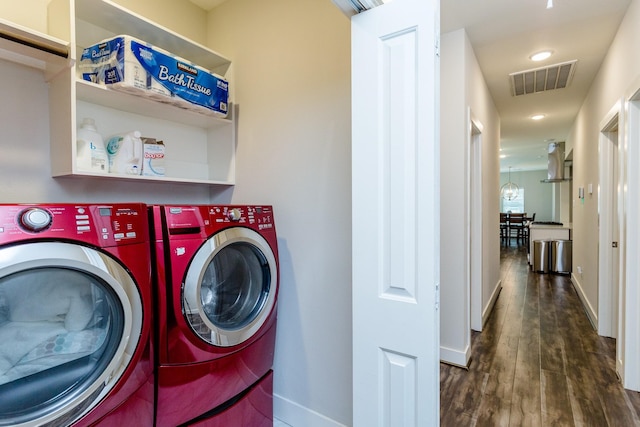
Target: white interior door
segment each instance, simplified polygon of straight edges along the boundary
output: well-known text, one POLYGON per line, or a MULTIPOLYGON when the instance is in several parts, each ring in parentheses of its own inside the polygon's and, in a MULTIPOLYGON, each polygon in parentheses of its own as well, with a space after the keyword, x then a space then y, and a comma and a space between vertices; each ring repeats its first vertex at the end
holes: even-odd
POLYGON ((352 160, 353 276, 353 423, 354 427, 391 426, 420 426, 437 425, 439 421, 439 320, 438 305, 439 265, 439 173, 438 108, 439 62, 437 56, 439 32, 439 2, 435 0, 395 0, 352 17, 352 116, 353 124, 352 160))

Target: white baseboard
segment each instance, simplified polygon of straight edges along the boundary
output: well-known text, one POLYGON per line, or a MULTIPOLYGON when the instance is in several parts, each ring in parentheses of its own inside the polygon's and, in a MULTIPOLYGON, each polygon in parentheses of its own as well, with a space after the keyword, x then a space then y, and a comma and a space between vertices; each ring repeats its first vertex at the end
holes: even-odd
MULTIPOLYGON (((463 350, 458 350, 441 346, 440 347, 440 361, 448 364, 465 368, 469 366, 471 349, 470 344, 463 350)), ((482 324, 485 324, 495 305, 502 288, 500 279, 496 284, 496 285, 491 295, 490 299, 483 310, 482 317, 482 324)))
POLYGON ((598 319, 597 312, 593 308, 589 302, 577 277, 572 272, 571 276, 571 280, 574 287, 584 308, 586 313, 593 328, 597 331, 598 319))
POLYGON ((301 405, 276 394, 273 395, 274 417, 292 427, 346 427, 346 425, 340 423, 301 405))
MULTIPOLYGON (((623 387, 624 385, 626 389, 627 388, 625 384, 624 383, 624 362, 618 354, 616 354, 616 376, 617 374, 619 380, 623 383, 623 387)), ((634 390, 637 391, 639 390, 634 390)))
POLYGON ((462 351, 440 346, 440 361, 448 364, 465 368, 468 367, 470 360, 470 345, 468 345, 465 350, 462 351))
POLYGON ((482 321, 483 327, 491 314, 502 288, 501 284, 501 280, 499 280, 496 285, 489 301, 483 311, 482 317, 482 321))

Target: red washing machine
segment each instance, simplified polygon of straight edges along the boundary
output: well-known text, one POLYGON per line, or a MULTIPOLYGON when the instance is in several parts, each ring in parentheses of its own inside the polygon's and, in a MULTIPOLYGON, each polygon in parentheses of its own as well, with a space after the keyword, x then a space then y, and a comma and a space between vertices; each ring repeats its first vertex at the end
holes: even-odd
POLYGON ((152 285, 147 205, 127 203, 98 205, 73 204, 0 205, 0 360, 0 426, 100 426, 129 425, 132 419, 139 426, 153 426, 154 374, 152 335, 152 285))
POLYGON ((176 426, 184 424, 213 427, 244 426, 271 426, 273 422, 273 383, 272 374, 276 329, 276 308, 278 285, 278 262, 277 241, 272 206, 154 206, 151 210, 155 246, 158 310, 157 316, 156 421, 157 427, 176 426))

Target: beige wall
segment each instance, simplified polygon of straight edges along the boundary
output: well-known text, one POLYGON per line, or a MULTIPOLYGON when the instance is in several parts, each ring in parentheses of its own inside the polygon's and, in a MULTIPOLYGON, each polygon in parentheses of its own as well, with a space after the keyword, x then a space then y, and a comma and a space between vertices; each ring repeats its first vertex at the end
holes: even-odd
POLYGON ((486 309, 499 284, 499 204, 498 200, 499 178, 499 117, 464 29, 441 35, 441 175, 441 268, 441 326, 440 330, 441 358, 447 362, 462 365, 468 362, 470 346, 469 293, 467 286, 465 258, 468 244, 463 225, 467 223, 467 175, 466 158, 470 156, 468 134, 469 123, 468 109, 482 126, 482 213, 483 217, 482 236, 482 311, 486 309))
POLYGON ((8 1, 0 1, 0 18, 40 32, 47 34, 47 6, 50 0, 23 0, 19 2, 8 1))
POLYGON ((441 236, 440 299, 441 303, 440 318, 440 337, 441 359, 447 362, 462 365, 467 364, 470 347, 470 321, 468 309, 469 301, 465 287, 465 272, 464 259, 460 254, 464 253, 464 229, 458 225, 465 223, 465 203, 464 199, 465 183, 465 167, 461 164, 464 162, 467 121, 466 114, 466 96, 465 85, 459 83, 466 80, 465 67, 465 32, 461 30, 441 35, 441 122, 440 129, 441 145, 440 149, 441 193, 440 208, 441 236))
POLYGON ((500 136, 500 118, 479 66, 469 39, 465 37, 465 43, 467 62, 467 103, 472 113, 481 123, 484 127, 482 134, 482 213, 483 217, 482 230, 482 300, 481 305, 483 316, 485 320, 498 294, 500 285, 500 254, 499 225, 499 177, 500 165, 499 158, 500 136))
MULTIPOLYGON (((202 44, 206 44, 207 24, 207 13, 197 6, 187 0, 113 0, 118 4, 190 39, 202 44)), ((0 2, 0 18, 19 24, 46 34, 47 30, 47 6, 51 0, 23 0, 16 2, 5 0, 0 2)))
MULTIPOLYGON (((592 307, 597 310, 598 304, 598 182, 598 143, 600 132, 600 124, 615 104, 620 101, 631 84, 640 74, 640 56, 637 52, 637 48, 640 44, 640 1, 633 0, 605 60, 574 123, 568 142, 573 148, 574 165, 573 170, 573 193, 571 197, 573 206, 573 262, 574 278, 592 307), (591 182, 594 186, 594 195, 585 195, 584 204, 577 197, 577 187, 587 187, 591 182), (581 267, 582 274, 576 273, 577 267, 581 267)), ((637 185, 628 189, 637 191, 637 185)))
MULTIPOLYGON (((114 2, 163 26, 180 34, 185 37, 201 44, 206 45, 207 23, 207 13, 197 6, 187 0, 113 0, 114 2)), ((171 52, 179 56, 180 52, 171 52)))
POLYGON ((231 0, 211 11, 209 22, 209 45, 232 59, 231 91, 239 109, 236 186, 233 191, 233 202, 273 203, 279 239, 281 278, 277 342, 275 358, 275 415, 294 426, 328 426, 351 425, 352 412, 351 299, 351 172, 350 21, 328 0, 231 0))
MULTIPOLYGON (((597 324, 602 311, 598 278, 598 245, 610 246, 611 242, 599 242, 598 227, 598 201, 602 197, 598 184, 599 137, 603 121, 616 104, 640 89, 640 56, 637 51, 640 41, 640 0, 633 0, 618 30, 617 34, 578 114, 568 141, 573 147, 573 193, 571 197, 573 212, 573 279, 577 289, 597 324), (585 194, 584 202, 577 198, 577 187, 587 188, 590 183, 594 185, 594 195, 585 194)), ((622 328, 618 331, 617 354, 617 368, 622 376, 624 386, 636 390, 640 389, 640 365, 638 355, 640 351, 640 326, 637 313, 639 304, 637 276, 637 256, 624 259, 628 245, 632 242, 636 244, 638 236, 624 235, 620 236, 619 252, 621 256, 620 295, 618 310, 622 315, 622 328), (635 280, 624 280, 628 276, 635 280)), ((624 205, 621 226, 622 230, 637 230, 638 220, 636 206, 627 214, 632 198, 628 196, 632 193, 637 201, 638 182, 626 182, 622 185, 624 205)), ((638 140, 627 140, 624 127, 619 129, 620 155, 625 158, 625 144, 637 146, 638 140)), ((638 158, 627 167, 638 170, 638 158)), ((623 105, 621 117, 625 118, 623 105)))
MULTIPOLYGON (((540 183, 541 180, 547 179, 548 175, 547 170, 538 170, 534 171, 511 171, 511 181, 518 185, 520 189, 524 189, 525 201, 525 212, 530 216, 536 213, 536 221, 553 221, 553 216, 552 203, 554 194, 553 189, 558 184, 540 183)), ((509 181, 509 172, 504 172, 500 174, 500 187, 509 181)))

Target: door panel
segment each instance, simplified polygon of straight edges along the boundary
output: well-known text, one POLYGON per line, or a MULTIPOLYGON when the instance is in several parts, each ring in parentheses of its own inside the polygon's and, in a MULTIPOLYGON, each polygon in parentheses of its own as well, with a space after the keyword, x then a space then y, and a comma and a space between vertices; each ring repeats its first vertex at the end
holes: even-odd
POLYGON ((439 322, 438 318, 439 246, 438 188, 439 164, 437 105, 438 68, 437 49, 439 3, 431 0, 395 0, 352 17, 352 55, 353 125, 352 158, 353 278, 353 360, 354 426, 413 426, 436 425, 438 421, 439 369, 439 322))

